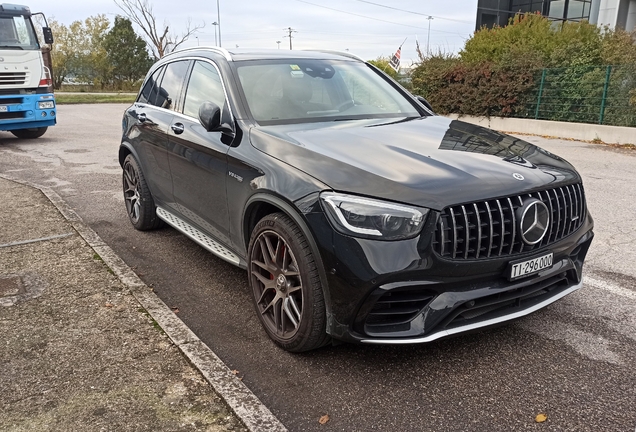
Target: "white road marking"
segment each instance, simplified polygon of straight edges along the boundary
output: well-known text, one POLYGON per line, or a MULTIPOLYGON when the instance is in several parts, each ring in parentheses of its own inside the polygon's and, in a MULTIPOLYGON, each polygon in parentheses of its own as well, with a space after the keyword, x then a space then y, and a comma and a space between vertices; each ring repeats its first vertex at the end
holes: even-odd
POLYGON ((585 275, 584 280, 584 284, 589 284, 596 288, 602 289, 629 299, 636 300, 636 291, 633 291, 608 282, 591 277, 585 275))

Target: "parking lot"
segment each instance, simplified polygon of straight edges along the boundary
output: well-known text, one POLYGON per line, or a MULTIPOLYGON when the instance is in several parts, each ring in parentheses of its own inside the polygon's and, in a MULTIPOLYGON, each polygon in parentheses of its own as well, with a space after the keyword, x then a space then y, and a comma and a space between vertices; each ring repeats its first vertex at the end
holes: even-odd
POLYGON ((595 144, 530 136, 525 139, 569 160, 582 173, 590 211, 595 220, 595 238, 587 260, 584 288, 535 314, 493 330, 419 346, 371 346, 339 345, 295 356, 281 350, 269 341, 254 311, 245 272, 217 258, 170 228, 149 232, 134 231, 127 218, 121 191, 121 171, 117 159, 124 105, 60 105, 57 124, 38 140, 22 141, 0 131, 0 173, 55 189, 157 294, 219 356, 291 431, 353 431, 384 430, 507 431, 512 430, 633 431, 636 427, 636 248, 636 224, 632 218, 636 207, 636 151, 595 144), (544 412, 549 419, 538 425, 534 417, 544 412), (328 413, 330 421, 322 426, 317 419, 328 413))

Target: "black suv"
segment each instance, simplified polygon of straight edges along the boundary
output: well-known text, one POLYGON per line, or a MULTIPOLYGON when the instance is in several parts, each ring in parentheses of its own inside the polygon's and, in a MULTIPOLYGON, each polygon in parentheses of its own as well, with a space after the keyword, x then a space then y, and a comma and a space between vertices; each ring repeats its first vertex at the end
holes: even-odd
POLYGON ((374 66, 346 53, 300 51, 228 51, 218 48, 194 48, 173 53, 160 60, 149 72, 136 102, 125 112, 119 158, 123 171, 123 188, 128 215, 135 229, 146 230, 169 224, 217 256, 247 270, 256 311, 270 337, 284 349, 297 352, 317 348, 332 340, 381 344, 429 342, 439 338, 492 325, 529 314, 582 287, 582 265, 593 237, 593 222, 587 210, 581 177, 568 162, 523 140, 433 114, 423 99, 416 98, 374 66))

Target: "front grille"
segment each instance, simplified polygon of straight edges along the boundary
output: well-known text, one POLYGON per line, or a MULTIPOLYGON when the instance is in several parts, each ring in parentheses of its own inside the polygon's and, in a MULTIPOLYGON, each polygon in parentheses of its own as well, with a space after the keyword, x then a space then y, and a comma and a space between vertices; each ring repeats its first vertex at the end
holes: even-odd
POLYGON ((518 254, 538 249, 556 242, 576 231, 583 224, 586 208, 584 191, 581 183, 527 194, 448 207, 443 210, 438 221, 433 246, 436 253, 442 257, 460 260, 484 259, 518 254), (550 213, 549 229, 541 242, 535 245, 528 245, 522 241, 517 228, 516 210, 530 197, 537 198, 546 205, 550 213))
POLYGON ((420 313, 423 308, 434 298, 435 293, 419 287, 410 287, 406 288, 398 288, 387 292, 378 299, 366 318, 365 325, 365 329, 366 333, 372 335, 380 333, 394 332, 409 329, 409 322, 420 313))
POLYGON ((8 97, 4 98, 0 98, 0 105, 16 105, 21 104, 24 102, 24 98, 20 97, 8 97))
POLYGON ((21 85, 25 84, 27 76, 27 72, 2 72, 0 75, 0 86, 17 85, 21 85))
POLYGON ((13 112, 0 112, 0 120, 18 119, 25 118, 26 118, 26 112, 22 111, 17 111, 13 112))

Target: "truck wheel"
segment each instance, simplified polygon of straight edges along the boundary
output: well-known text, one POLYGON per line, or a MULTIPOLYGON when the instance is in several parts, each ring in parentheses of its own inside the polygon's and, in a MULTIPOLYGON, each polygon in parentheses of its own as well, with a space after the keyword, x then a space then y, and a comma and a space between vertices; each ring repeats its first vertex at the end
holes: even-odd
POLYGON ((47 131, 48 127, 38 127, 40 128, 19 129, 10 131, 15 137, 22 139, 34 139, 40 137, 47 131))

